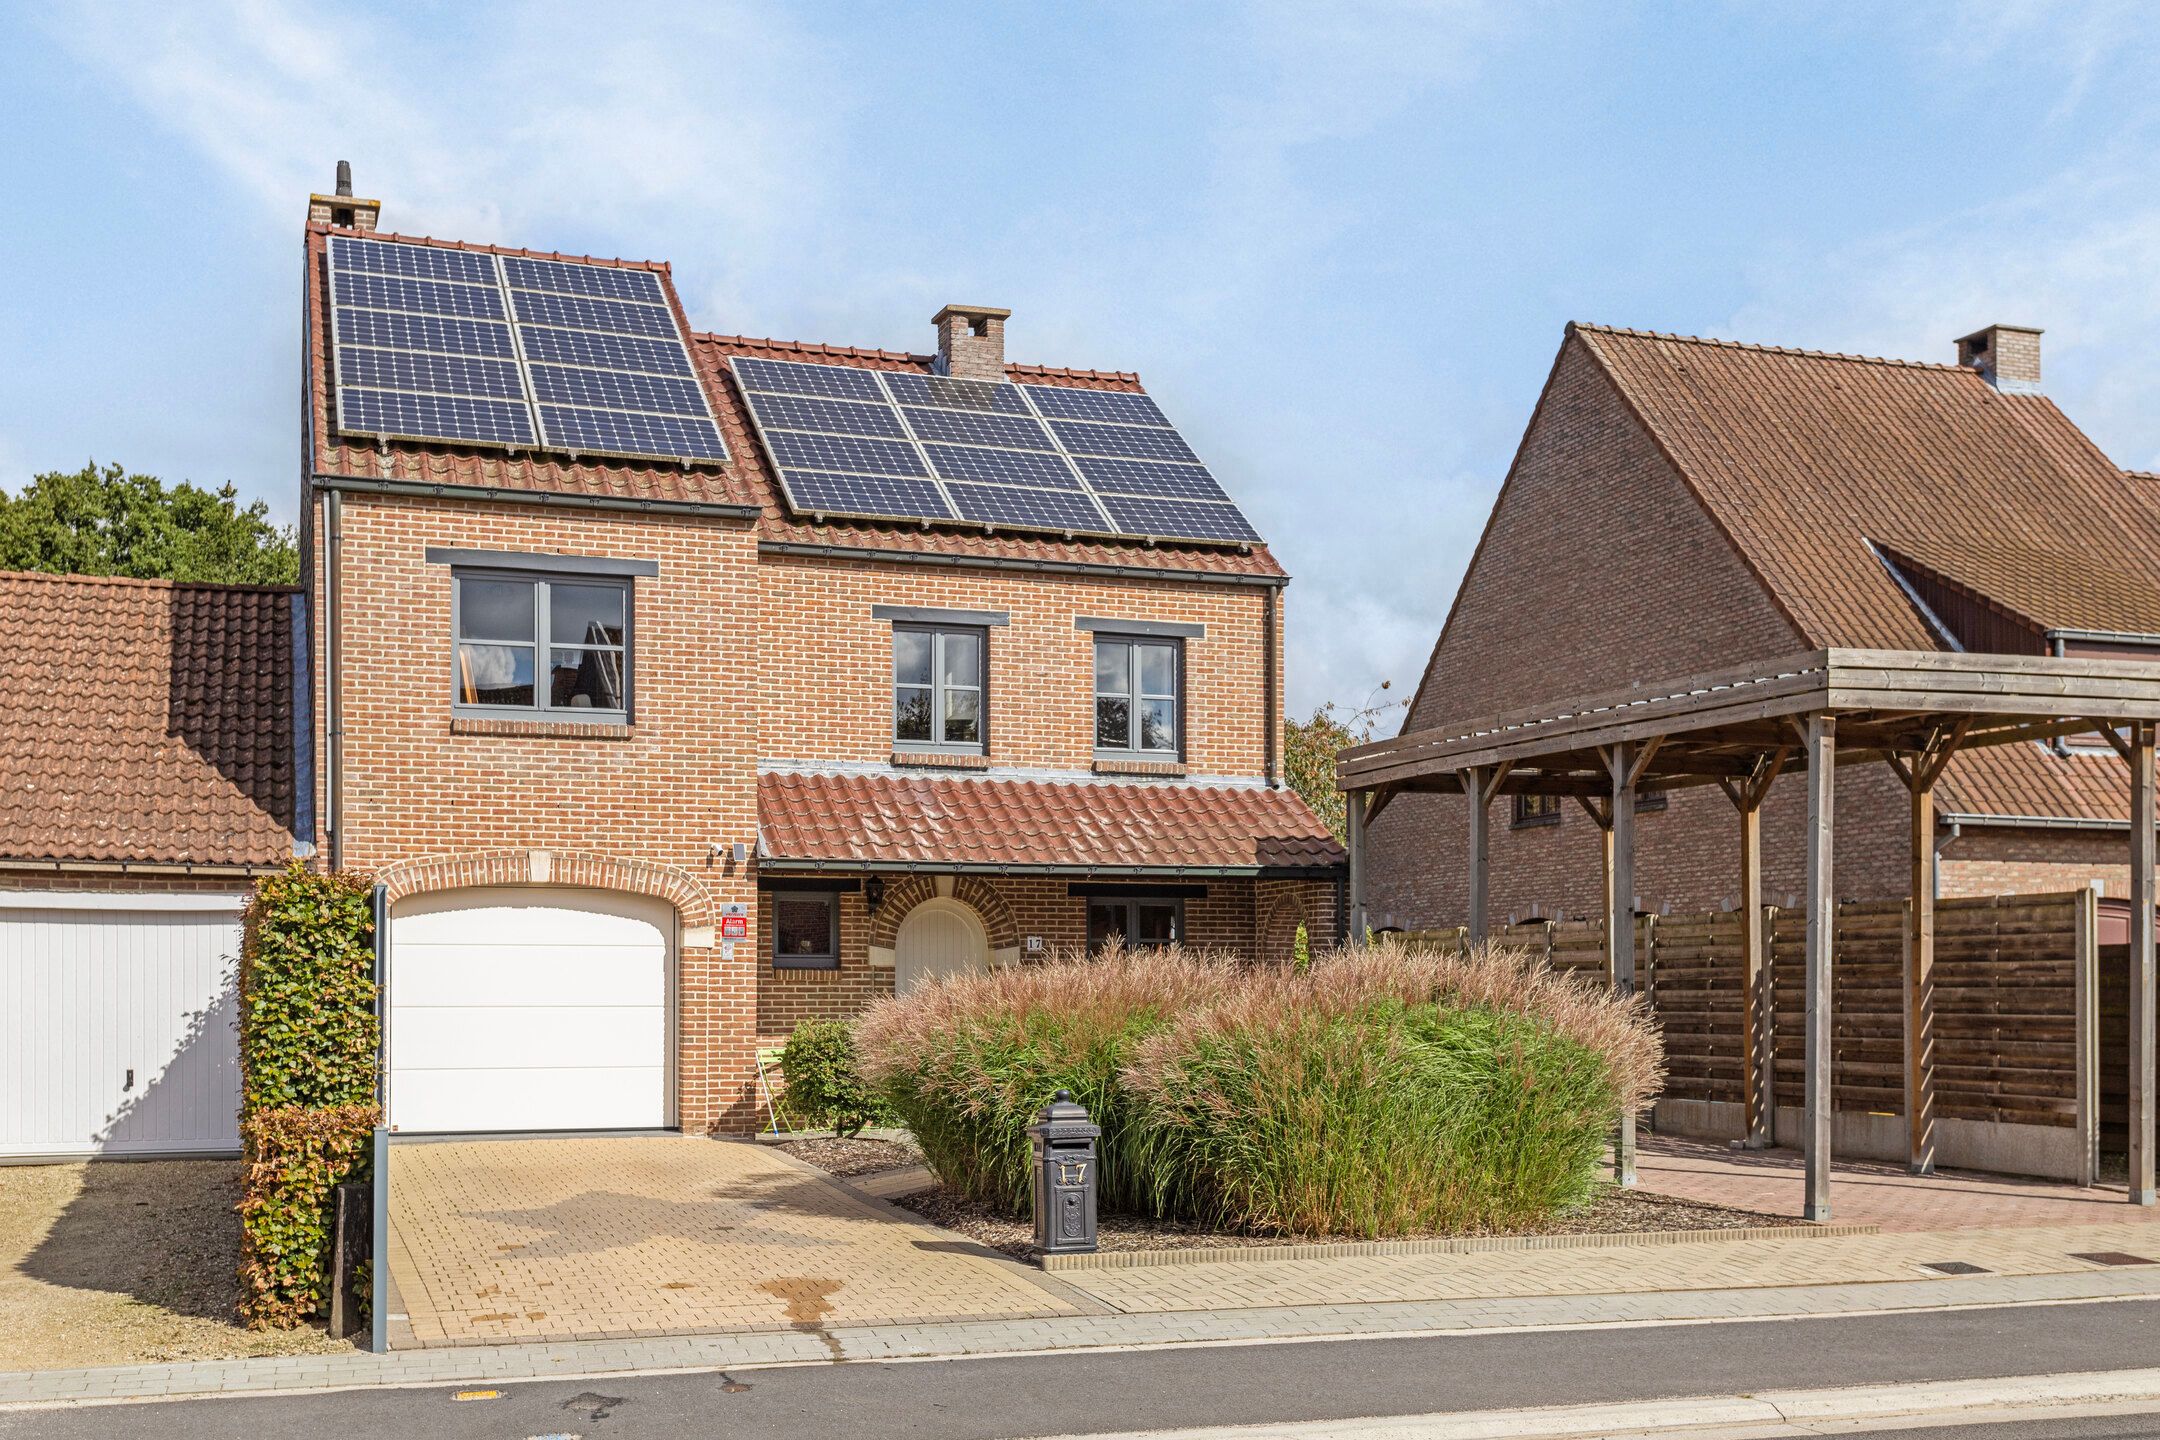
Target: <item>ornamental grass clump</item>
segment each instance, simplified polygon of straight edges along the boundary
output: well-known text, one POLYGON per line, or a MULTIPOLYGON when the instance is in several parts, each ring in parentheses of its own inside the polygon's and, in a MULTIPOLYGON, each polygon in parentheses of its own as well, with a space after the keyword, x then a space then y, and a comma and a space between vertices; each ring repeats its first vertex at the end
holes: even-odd
POLYGON ((1531 1225, 1590 1199, 1605 1139, 1619 1112, 1646 1104, 1661 1083, 1660 1042, 1639 1000, 1619 1001, 1581 981, 1554 974, 1520 953, 1487 947, 1463 956, 1383 942, 1320 957, 1306 973, 1259 972, 1138 1043, 1123 1079, 1144 1133, 1128 1141, 1180 1179, 1202 1216, 1228 1228, 1277 1233, 1369 1237, 1504 1230, 1531 1225))
POLYGON ((1026 1215, 1033 1201, 1026 1130, 1059 1089, 1070 1090, 1101 1128, 1101 1202, 1108 1211, 1149 1215, 1181 1214, 1191 1206, 1180 1176, 1154 1162, 1152 1132, 1139 1125, 1122 1077, 1139 1043, 1194 1007, 1218 998, 1238 981, 1234 959, 1180 948, 1128 952, 1114 947, 1096 956, 957 976, 878 1003, 856 1024, 856 1045, 863 1072, 913 1134, 937 1178, 956 1191, 1014 1215, 1026 1215))

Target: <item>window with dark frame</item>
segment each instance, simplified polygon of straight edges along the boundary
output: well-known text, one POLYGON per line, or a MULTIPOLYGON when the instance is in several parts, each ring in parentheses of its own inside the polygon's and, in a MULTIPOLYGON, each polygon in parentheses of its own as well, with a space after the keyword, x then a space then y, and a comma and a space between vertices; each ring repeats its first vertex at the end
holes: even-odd
POLYGON ((1087 945, 1092 952, 1114 941, 1122 941, 1127 948, 1159 948, 1184 940, 1184 900, 1179 897, 1094 897, 1088 899, 1087 945))
POLYGON ((837 892, 776 890, 768 893, 773 913, 774 967, 780 969, 831 969, 839 967, 839 897, 837 892))
POLYGON ((454 709, 479 713, 519 712, 570 719, 619 721, 628 718, 630 690, 630 587, 626 580, 595 577, 545 578, 498 572, 456 572, 454 580, 454 709))
POLYGON ((1636 796, 1635 807, 1637 814, 1662 811, 1668 808, 1670 792, 1663 790, 1643 791, 1638 789, 1636 796))
POLYGON ((1517 828, 1559 824, 1561 820, 1562 796, 1544 794, 1517 793, 1513 798, 1512 825, 1517 828))
POLYGON ((987 730, 986 633, 985 629, 895 624, 893 631, 893 742, 899 749, 984 754, 987 730))
POLYGON ((1096 751, 1113 756, 1173 760, 1181 755, 1182 644, 1175 640, 1099 637, 1095 645, 1096 751))

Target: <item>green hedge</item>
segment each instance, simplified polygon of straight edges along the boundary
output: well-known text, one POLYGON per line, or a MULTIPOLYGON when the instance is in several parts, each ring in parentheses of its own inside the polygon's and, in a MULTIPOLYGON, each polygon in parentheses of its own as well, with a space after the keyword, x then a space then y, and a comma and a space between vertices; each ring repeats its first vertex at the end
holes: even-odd
POLYGON ((864 1127, 886 1118, 886 1107, 858 1073, 852 1027, 838 1020, 813 1019, 798 1023, 784 1046, 780 1062, 786 1085, 784 1094, 790 1116, 813 1128, 830 1128, 843 1137, 858 1134, 864 1127))
POLYGON ((370 1178, 372 1129, 379 1123, 376 1065, 379 1026, 374 1012, 372 886, 358 877, 312 872, 298 863, 260 882, 247 914, 240 978, 240 1037, 244 1187, 239 1209, 243 1236, 241 1317, 256 1327, 289 1327, 321 1313, 326 1305, 335 1184, 370 1178))
POLYGON ((289 1328, 327 1311, 335 1186, 348 1181, 366 1181, 372 1177, 372 1137, 381 1113, 373 1104, 321 1109, 290 1107, 258 1110, 242 1119, 244 1179, 238 1210, 242 1222, 241 1315, 254 1328, 289 1328))

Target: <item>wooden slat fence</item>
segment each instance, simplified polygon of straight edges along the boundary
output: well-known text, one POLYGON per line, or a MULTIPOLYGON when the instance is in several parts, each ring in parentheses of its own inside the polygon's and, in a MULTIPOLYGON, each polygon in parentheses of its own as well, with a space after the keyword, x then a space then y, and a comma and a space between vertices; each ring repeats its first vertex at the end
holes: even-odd
MULTIPOLYGON (((1935 983, 1937 1116, 2064 1128, 2076 1125, 2076 997, 2081 893, 1948 898, 1937 902, 1935 983)), ((1742 929, 1739 911, 1641 917, 1637 971, 1665 1035, 1669 1098, 1737 1103, 1742 1099, 1742 929)), ((1833 1103, 1841 1111, 1902 1113, 1904 1106, 1903 1002, 1906 908, 1902 900, 1840 904, 1834 974, 1833 1103)), ((1805 920, 1803 911, 1767 907, 1763 927, 1772 1009, 1769 1017, 1776 1103, 1796 1107, 1804 1104, 1805 920)), ((1602 980, 1607 966, 1602 920, 1537 921, 1503 926, 1493 937, 1562 970, 1602 980)), ((1459 949, 1467 935, 1460 930, 1412 932, 1406 939, 1459 949)))

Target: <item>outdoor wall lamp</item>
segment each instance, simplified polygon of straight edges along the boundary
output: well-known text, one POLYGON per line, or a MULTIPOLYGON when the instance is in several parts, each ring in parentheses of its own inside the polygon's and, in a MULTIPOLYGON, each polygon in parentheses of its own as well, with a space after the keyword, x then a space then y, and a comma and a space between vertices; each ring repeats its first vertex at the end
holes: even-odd
POLYGON ((878 911, 884 898, 885 883, 881 875, 870 875, 864 884, 864 895, 867 914, 874 917, 878 911))

